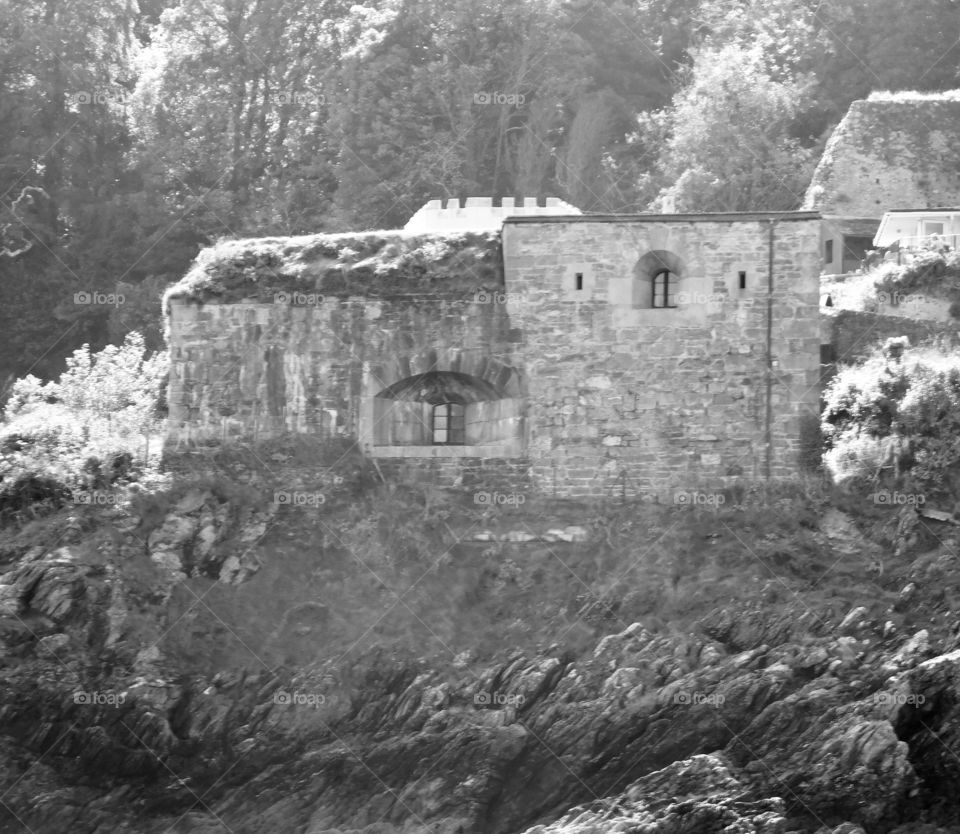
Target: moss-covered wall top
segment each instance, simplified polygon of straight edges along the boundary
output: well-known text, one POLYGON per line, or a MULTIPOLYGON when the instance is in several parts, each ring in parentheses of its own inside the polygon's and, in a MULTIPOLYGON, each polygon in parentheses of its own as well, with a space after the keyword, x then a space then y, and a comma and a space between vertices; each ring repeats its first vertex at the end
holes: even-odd
POLYGON ((960 204, 960 101, 951 96, 936 97, 900 94, 874 97, 854 102, 828 142, 805 198, 804 208, 853 217, 880 217, 889 209, 929 208, 960 204))
POLYGON ((503 286, 500 232, 467 232, 444 234, 417 234, 400 231, 378 231, 374 232, 313 235, 224 241, 201 252, 187 274, 164 294, 164 310, 168 312, 170 299, 227 302, 244 301, 275 302, 278 295, 300 293, 343 298, 357 296, 388 298, 427 294, 434 298, 465 298, 480 288, 496 289, 503 286))

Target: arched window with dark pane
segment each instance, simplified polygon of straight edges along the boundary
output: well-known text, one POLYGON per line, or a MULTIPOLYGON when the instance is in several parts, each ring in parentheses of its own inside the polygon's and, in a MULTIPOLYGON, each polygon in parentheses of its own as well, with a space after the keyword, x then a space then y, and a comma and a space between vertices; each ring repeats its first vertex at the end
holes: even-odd
POLYGON ((672 308, 676 307, 675 298, 677 276, 667 268, 663 268, 653 274, 652 285, 652 299, 651 306, 654 308, 672 308))
POLYGON ((434 405, 432 411, 432 441, 434 445, 465 445, 465 411, 463 405, 448 402, 434 405))
POLYGON ((633 275, 632 306, 639 309, 677 309, 679 294, 688 275, 684 260, 670 250, 657 249, 648 251, 634 264, 633 275))

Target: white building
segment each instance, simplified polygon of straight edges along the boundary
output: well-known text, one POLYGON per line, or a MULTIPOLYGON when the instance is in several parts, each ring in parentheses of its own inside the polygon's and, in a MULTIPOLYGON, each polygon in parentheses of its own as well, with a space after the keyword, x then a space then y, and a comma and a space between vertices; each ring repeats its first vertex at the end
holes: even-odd
POLYGON ((956 249, 960 237, 960 208, 949 207, 932 209, 898 210, 889 211, 884 214, 873 242, 875 248, 889 248, 896 245, 900 250, 940 244, 956 249))

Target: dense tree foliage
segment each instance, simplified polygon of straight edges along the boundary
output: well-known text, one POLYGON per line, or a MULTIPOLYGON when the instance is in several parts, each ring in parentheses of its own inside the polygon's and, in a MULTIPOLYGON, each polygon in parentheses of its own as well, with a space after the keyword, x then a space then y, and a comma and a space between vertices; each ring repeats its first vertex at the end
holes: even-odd
POLYGON ((144 333, 150 350, 160 347, 159 295, 166 283, 180 276, 200 247, 220 237, 400 226, 429 197, 477 194, 559 196, 589 211, 788 209, 797 206, 823 142, 851 101, 876 89, 942 90, 955 86, 960 54, 960 2, 948 0, 365 0, 0 0, 0 386, 27 372, 50 378, 78 345, 119 342, 132 328, 144 333))

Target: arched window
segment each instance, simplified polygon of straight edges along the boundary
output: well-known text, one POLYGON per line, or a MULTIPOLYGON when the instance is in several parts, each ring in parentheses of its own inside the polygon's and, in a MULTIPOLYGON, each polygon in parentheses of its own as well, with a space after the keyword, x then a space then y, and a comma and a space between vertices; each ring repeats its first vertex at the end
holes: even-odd
POLYGON ((675 296, 677 276, 668 269, 663 268, 653 274, 652 285, 652 299, 651 306, 654 308, 672 308, 676 307, 675 296))
POLYGON ((463 405, 448 402, 439 404, 433 406, 431 431, 432 435, 432 441, 434 445, 465 445, 465 414, 463 405))
POLYGON ((677 309, 678 296, 688 275, 684 261, 670 250, 648 250, 636 263, 633 270, 632 306, 639 309, 677 309))

